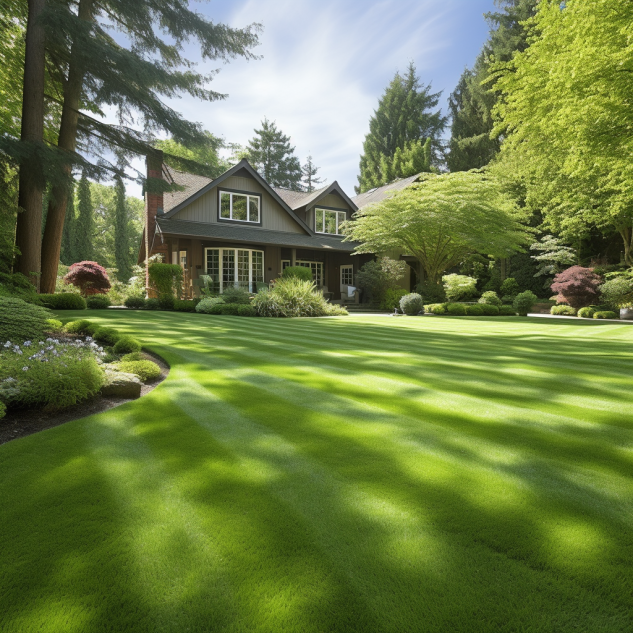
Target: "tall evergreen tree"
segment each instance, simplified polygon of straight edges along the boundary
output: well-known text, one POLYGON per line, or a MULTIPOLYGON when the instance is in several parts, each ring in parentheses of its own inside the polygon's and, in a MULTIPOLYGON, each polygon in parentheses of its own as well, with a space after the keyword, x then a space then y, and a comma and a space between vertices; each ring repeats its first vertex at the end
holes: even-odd
POLYGON ((165 163, 179 170, 197 174, 211 178, 216 178, 231 167, 228 160, 219 156, 220 149, 231 147, 231 144, 225 143, 223 139, 215 136, 206 130, 204 134, 205 140, 195 144, 184 145, 172 139, 160 140, 155 143, 156 147, 162 151, 165 163))
POLYGON ((441 161, 443 151, 440 137, 447 123, 440 110, 433 111, 438 105, 441 93, 431 93, 431 85, 422 85, 414 66, 411 62, 405 75, 396 74, 380 100, 378 106, 370 120, 369 131, 365 138, 360 164, 359 184, 355 192, 360 193, 388 183, 394 178, 403 176, 395 170, 393 160, 398 149, 402 151, 413 143, 431 138, 431 162, 437 166, 441 161))
POLYGON ((128 240, 128 221, 126 204, 125 189, 122 179, 118 177, 115 184, 116 196, 115 227, 114 233, 115 235, 115 257, 117 272, 117 277, 120 281, 127 282, 131 275, 131 263, 129 257, 128 240))
POLYGON ((275 122, 271 122, 266 118, 262 121, 261 129, 255 129, 256 136, 251 139, 247 147, 249 160, 271 186, 286 188, 294 190, 301 190, 302 169, 299 160, 294 154, 294 147, 290 145, 290 137, 285 135, 277 127, 275 122))
POLYGON ((78 215, 76 223, 76 249, 75 256, 78 261, 92 260, 94 256, 93 240, 94 226, 94 209, 91 196, 90 184, 84 172, 79 182, 77 194, 78 200, 78 215))
POLYGON ((500 150, 499 139, 491 135, 493 124, 492 111, 498 97, 488 82, 491 64, 497 61, 509 61, 515 53, 525 50, 528 44, 526 27, 524 23, 535 11, 539 0, 496 0, 499 11, 485 14, 491 28, 489 36, 472 69, 465 69, 456 88, 449 98, 449 106, 451 117, 451 134, 447 164, 451 171, 463 171, 487 165, 500 150))
POLYGON ((65 265, 70 265, 75 262, 75 253, 76 249, 74 241, 76 237, 74 202, 74 181, 71 181, 69 187, 67 208, 64 223, 61 248, 60 261, 65 265))
POLYGON ((302 175, 302 185, 304 190, 309 193, 313 192, 319 185, 324 185, 325 181, 320 177, 316 176, 320 168, 313 164, 312 156, 308 156, 305 164, 301 167, 302 175))

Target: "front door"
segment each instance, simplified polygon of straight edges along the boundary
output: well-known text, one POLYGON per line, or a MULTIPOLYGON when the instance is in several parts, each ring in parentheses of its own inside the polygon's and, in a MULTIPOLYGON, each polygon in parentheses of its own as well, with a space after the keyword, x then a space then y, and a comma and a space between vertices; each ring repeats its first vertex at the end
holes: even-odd
POLYGON ((354 286, 353 271, 353 265, 344 265, 340 267, 340 291, 347 293, 348 286, 354 286))

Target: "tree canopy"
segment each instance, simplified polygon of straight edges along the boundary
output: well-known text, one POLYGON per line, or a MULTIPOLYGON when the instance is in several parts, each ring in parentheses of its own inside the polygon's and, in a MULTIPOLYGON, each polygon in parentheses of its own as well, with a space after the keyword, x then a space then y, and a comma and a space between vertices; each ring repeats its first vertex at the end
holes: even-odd
POLYGON ((357 212, 355 221, 345 223, 346 240, 362 243, 356 249, 356 253, 378 253, 396 249, 415 257, 420 263, 430 283, 438 283, 443 272, 458 264, 468 255, 474 253, 504 257, 521 250, 527 242, 529 231, 518 222, 520 213, 511 197, 507 195, 497 181, 484 172, 473 170, 468 172, 424 176, 420 183, 399 191, 377 204, 366 207, 357 212))
POLYGON ((160 140, 155 143, 156 148, 162 150, 165 162, 176 169, 212 178, 216 178, 230 168, 229 161, 219 156, 219 151, 227 146, 223 139, 205 131, 204 140, 193 144, 182 145, 173 139, 160 140))

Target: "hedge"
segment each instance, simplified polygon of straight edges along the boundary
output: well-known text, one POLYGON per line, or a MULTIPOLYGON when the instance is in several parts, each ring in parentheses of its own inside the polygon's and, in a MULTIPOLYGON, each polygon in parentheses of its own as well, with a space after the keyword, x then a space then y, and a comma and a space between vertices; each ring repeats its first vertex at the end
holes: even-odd
POLYGON ((60 293, 58 294, 40 294, 38 297, 39 301, 46 307, 55 310, 83 310, 87 308, 86 300, 80 295, 73 293, 60 293))

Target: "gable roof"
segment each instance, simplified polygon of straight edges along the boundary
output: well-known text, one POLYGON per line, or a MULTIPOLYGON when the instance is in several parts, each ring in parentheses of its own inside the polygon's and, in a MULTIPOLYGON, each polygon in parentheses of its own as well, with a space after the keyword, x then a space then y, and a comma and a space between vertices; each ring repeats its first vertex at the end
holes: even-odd
POLYGON ((405 189, 417 181, 424 174, 420 173, 413 176, 399 180, 393 182, 357 195, 352 200, 359 209, 365 206, 379 202, 388 197, 389 193, 405 189))
POLYGON ((357 205, 347 195, 336 180, 333 183, 313 192, 302 192, 279 188, 274 189, 287 203, 293 210, 313 205, 317 203, 322 198, 333 193, 337 193, 350 207, 354 211, 358 209, 357 205))
MULTIPOLYGON (((177 194, 188 194, 176 204, 167 212, 162 215, 163 218, 170 218, 176 214, 188 204, 205 194, 213 188, 219 185, 228 178, 244 170, 270 194, 273 198, 293 219, 298 225, 310 235, 314 234, 307 225, 295 214, 293 210, 279 195, 259 174, 248 162, 246 159, 242 159, 239 163, 214 180, 206 179, 206 184, 203 184, 198 181, 195 182, 191 179, 199 179, 204 177, 195 176, 190 174, 184 174, 190 177, 189 181, 191 182, 190 189, 180 192, 173 192, 177 194)), ((176 177, 180 177, 177 174, 183 174, 183 172, 177 172, 176 177)))
POLYGON ((165 192, 163 195, 163 207, 165 214, 178 206, 211 182, 213 180, 206 177, 188 173, 177 170, 163 163, 163 177, 165 181, 185 188, 181 191, 165 192))

